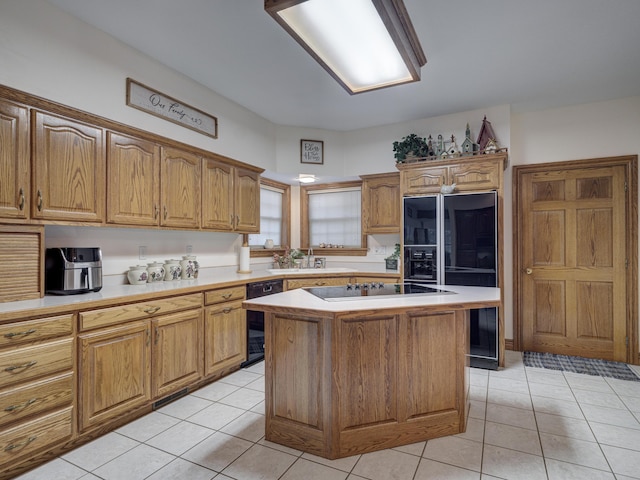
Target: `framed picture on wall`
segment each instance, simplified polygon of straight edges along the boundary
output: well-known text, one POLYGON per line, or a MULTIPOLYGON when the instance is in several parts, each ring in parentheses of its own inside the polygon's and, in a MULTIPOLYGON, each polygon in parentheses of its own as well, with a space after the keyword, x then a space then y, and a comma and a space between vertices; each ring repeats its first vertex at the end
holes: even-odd
POLYGON ((323 141, 302 139, 301 142, 301 149, 300 153, 301 163, 310 164, 323 164, 323 141))

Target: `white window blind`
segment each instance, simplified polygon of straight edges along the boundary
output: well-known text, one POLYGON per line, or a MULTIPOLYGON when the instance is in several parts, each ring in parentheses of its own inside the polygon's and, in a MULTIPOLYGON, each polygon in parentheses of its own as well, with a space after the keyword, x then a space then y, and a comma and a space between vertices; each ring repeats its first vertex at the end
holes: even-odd
POLYGON ((350 247, 361 247, 361 188, 350 188, 348 189, 339 189, 308 191, 309 234, 311 246, 317 246, 322 243, 350 247))
POLYGON ((281 245, 282 239, 283 191, 275 188, 262 185, 260 191, 260 234, 249 234, 249 246, 263 246, 267 239, 272 239, 275 246, 281 245))

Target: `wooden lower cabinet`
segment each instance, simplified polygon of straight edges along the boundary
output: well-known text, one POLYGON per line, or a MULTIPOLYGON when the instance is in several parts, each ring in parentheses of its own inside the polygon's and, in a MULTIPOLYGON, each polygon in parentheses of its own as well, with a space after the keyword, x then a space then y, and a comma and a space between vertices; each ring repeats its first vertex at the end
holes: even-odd
POLYGON ((73 397, 75 378, 73 370, 74 360, 73 322, 76 316, 72 314, 62 314, 54 317, 35 319, 26 318, 0 325, 0 479, 13 478, 21 466, 30 461, 32 457, 62 444, 71 438, 73 431, 73 397))
POLYGON ((160 398, 180 388, 197 382, 202 377, 203 365, 202 330, 203 330, 202 311, 199 309, 156 318, 152 322, 154 339, 152 351, 153 363, 152 369, 153 375, 153 398, 160 398))
POLYGON ((246 312, 242 306, 242 301, 235 301, 207 307, 205 313, 205 375, 208 376, 220 372, 229 367, 242 363, 246 358, 247 345, 246 318, 246 312))
POLYGON ((122 326, 107 328, 79 335, 78 340, 80 352, 79 362, 80 382, 79 395, 80 423, 80 431, 102 424, 148 403, 151 399, 151 365, 150 324, 147 320, 128 323, 122 326))

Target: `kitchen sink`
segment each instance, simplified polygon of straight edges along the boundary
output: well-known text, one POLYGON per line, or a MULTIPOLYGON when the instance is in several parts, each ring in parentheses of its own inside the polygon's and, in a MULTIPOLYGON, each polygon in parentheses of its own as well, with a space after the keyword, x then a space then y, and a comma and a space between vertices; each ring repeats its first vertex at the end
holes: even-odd
POLYGON ((354 269, 341 267, 336 267, 332 268, 295 268, 273 269, 267 269, 268 273, 276 275, 297 274, 311 275, 316 274, 346 273, 356 272, 358 270, 354 269))

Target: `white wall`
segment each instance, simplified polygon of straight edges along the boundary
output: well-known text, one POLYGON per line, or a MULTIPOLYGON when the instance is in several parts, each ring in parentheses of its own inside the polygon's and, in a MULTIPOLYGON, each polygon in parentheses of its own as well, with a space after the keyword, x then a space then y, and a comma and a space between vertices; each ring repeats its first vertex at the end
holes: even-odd
MULTIPOLYGON (((350 132, 338 132, 277 126, 182 75, 40 0, 2 0, 0 4, 0 83, 64 104, 287 175, 311 173, 323 176, 348 177, 396 170, 391 143, 411 133, 448 137, 452 134, 462 143, 466 122, 470 123, 472 137, 476 138, 484 115, 490 120, 501 145, 510 147, 510 165, 505 173, 505 276, 506 338, 512 338, 512 200, 511 165, 633 154, 640 152, 640 97, 527 113, 512 114, 508 105, 350 132), (125 101, 125 80, 128 76, 218 117, 220 138, 213 139, 126 106, 125 101), (301 137, 325 141, 325 163, 321 166, 300 164, 299 143, 301 137)), ((234 234, 112 228, 56 227, 46 227, 46 245, 101 245, 105 251, 105 271, 124 282, 124 272, 128 266, 144 262, 138 259, 138 245, 147 245, 149 261, 176 258, 191 244, 203 267, 237 265, 238 236, 234 234)), ((391 248, 400 239, 392 234, 370 237, 370 246, 382 245, 391 248)), ((296 203, 292 210, 294 225, 291 246, 299 246, 299 211, 296 203)), ((369 255, 354 261, 383 262, 384 255, 369 255)), ((335 262, 346 262, 345 258, 335 258, 335 262)), ((261 258, 257 264, 269 261, 261 258)))

